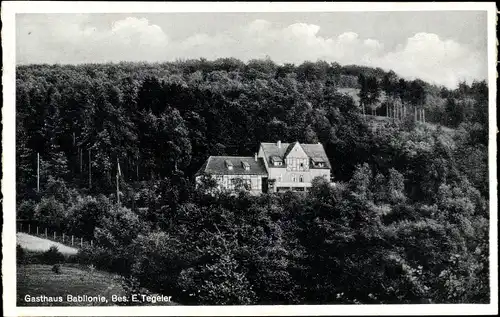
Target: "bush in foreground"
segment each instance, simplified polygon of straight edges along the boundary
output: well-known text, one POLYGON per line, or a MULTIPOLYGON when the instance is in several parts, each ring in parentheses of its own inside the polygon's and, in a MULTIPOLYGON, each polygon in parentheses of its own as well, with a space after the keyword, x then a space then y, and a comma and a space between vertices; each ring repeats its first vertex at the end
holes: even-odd
POLYGON ((65 262, 65 256, 60 252, 56 246, 51 246, 50 249, 41 254, 41 259, 44 264, 56 264, 60 263, 65 262))

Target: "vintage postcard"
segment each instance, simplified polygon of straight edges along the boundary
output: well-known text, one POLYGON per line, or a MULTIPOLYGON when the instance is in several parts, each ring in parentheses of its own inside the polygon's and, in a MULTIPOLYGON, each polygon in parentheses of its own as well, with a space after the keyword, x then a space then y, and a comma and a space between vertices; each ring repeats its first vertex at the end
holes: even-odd
POLYGON ((496 133, 496 3, 445 3, 103 2, 2 2, 3 96, 2 118, 3 304, 6 316, 255 315, 465 315, 498 313, 496 133))

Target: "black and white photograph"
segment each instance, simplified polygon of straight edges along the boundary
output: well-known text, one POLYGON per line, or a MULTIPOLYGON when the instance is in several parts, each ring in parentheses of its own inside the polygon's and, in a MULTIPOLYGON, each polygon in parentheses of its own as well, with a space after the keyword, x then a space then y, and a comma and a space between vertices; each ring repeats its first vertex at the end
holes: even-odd
POLYGON ((498 314, 496 131, 496 3, 267 3, 90 2, 2 2, 3 94, 2 121, 3 277, 5 314, 37 316, 160 315, 254 315, 498 314))

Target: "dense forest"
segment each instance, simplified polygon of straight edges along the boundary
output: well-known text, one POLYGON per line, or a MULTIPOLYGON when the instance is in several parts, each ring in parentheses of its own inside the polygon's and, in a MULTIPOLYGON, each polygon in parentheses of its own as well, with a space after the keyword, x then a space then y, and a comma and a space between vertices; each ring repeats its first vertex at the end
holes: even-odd
POLYGON ((349 303, 489 303, 488 233, 489 229, 488 136, 488 87, 486 82, 462 83, 454 90, 400 77, 392 71, 320 61, 278 65, 268 59, 245 62, 230 58, 209 61, 202 59, 153 64, 139 63, 17 66, 16 73, 16 143, 17 217, 97 241, 93 247, 80 250, 81 260, 123 275, 135 285, 168 295, 176 295, 175 301, 186 304, 349 303), (207 178, 201 188, 194 186, 193 177, 209 155, 254 155, 260 142, 322 142, 332 165, 334 186, 317 179, 308 195, 297 193, 250 195, 246 192, 207 195, 204 189, 215 185, 207 178), (121 204, 117 204, 116 178, 118 163, 121 171, 119 182, 121 204), (356 98, 343 92, 347 87, 357 92, 356 98), (425 118, 414 110, 425 109, 425 118))

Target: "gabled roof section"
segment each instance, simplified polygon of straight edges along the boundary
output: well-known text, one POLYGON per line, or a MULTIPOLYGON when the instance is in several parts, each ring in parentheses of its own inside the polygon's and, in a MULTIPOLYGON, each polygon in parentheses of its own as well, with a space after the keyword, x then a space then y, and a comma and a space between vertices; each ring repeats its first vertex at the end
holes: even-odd
POLYGON ((271 155, 270 160, 272 163, 277 162, 283 162, 283 159, 281 157, 277 156, 272 156, 271 155))
POLYGON ((204 164, 197 173, 199 175, 206 173, 216 175, 260 175, 264 176, 268 174, 267 173, 263 160, 260 157, 256 162, 254 157, 223 156, 210 156, 204 164), (227 162, 233 165, 231 170, 226 167, 228 166, 227 162), (246 164, 250 169, 244 169, 246 164))
POLYGON ((263 150, 266 159, 268 163, 271 162, 271 157, 276 156, 283 160, 283 159, 285 155, 284 155, 290 144, 291 143, 281 143, 281 144, 280 148, 276 143, 261 143, 261 147, 263 150))
POLYGON ((312 157, 311 160, 315 163, 325 163, 325 160, 321 157, 312 157))
MULTIPOLYGON (((272 157, 277 156, 281 158, 284 162, 284 165, 280 167, 286 167, 284 159, 293 148, 297 142, 291 143, 281 143, 281 147, 278 147, 277 143, 265 143, 261 143, 261 147, 264 153, 265 158, 270 166, 272 167, 272 157)), ((323 146, 321 143, 311 144, 300 143, 300 145, 309 158, 313 158, 318 161, 322 160, 325 163, 323 169, 331 169, 331 165, 325 151, 323 146)), ((310 166, 310 168, 320 168, 318 167, 310 166)))
MULTIPOLYGON (((331 165, 323 146, 320 142, 316 144, 301 144, 302 147, 306 154, 311 158, 318 162, 323 162, 325 166, 322 168, 326 168, 331 169, 331 165)), ((315 168, 314 166, 310 166, 310 168, 315 168)))
POLYGON ((299 144, 300 147, 300 145, 298 141, 295 142, 290 144, 287 149, 284 155, 284 157, 285 159, 288 155, 297 144, 299 144))

